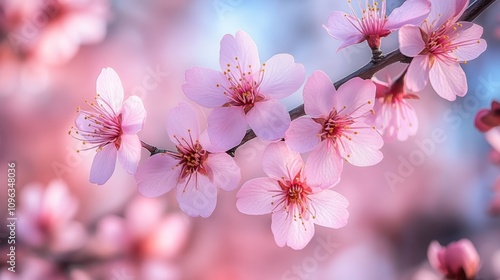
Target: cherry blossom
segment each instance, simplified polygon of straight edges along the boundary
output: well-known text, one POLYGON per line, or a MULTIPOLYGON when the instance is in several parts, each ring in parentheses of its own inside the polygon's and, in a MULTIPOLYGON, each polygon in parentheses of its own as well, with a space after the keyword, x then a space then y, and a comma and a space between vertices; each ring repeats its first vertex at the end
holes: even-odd
POLYGON ((148 197, 155 197, 165 194, 175 187, 177 188, 177 198, 180 207, 187 215, 207 217, 211 215, 215 208, 217 199, 217 187, 230 192, 238 186, 240 179, 240 169, 229 155, 214 148, 206 136, 200 133, 194 109, 188 103, 181 103, 168 113, 166 128, 170 140, 176 144, 177 152, 169 152, 157 154, 147 159, 139 168, 135 176, 139 192, 148 197))
POLYGON ((442 247, 437 241, 433 241, 428 248, 428 258, 431 265, 437 270, 447 277, 447 279, 462 280, 470 280, 474 279, 480 267, 480 258, 474 246, 470 240, 466 239, 462 239, 458 241, 450 243, 447 247, 442 247))
POLYGON ((376 98, 374 108, 375 112, 375 125, 380 133, 384 136, 384 139, 390 141, 396 139, 400 141, 404 141, 408 139, 408 137, 416 134, 418 129, 418 119, 414 108, 409 104, 408 99, 420 99, 417 95, 406 92, 406 89, 404 83, 405 70, 393 82, 390 76, 387 76, 387 82, 384 82, 373 76, 372 80, 375 84, 377 88, 376 98))
POLYGON ((405 26, 400 29, 399 36, 400 49, 403 54, 412 58, 406 77, 406 84, 411 91, 416 92, 423 90, 426 85, 430 83, 439 96, 450 101, 456 100, 456 96, 463 96, 467 93, 468 87, 465 74, 459 64, 476 58, 487 49, 486 41, 481 38, 484 29, 476 24, 468 22, 457 22, 469 4, 469 0, 455 0, 451 1, 431 0, 431 11, 428 17, 420 27, 410 26, 405 26))
POLYGON ((316 70, 307 81, 304 88, 304 110, 310 116, 305 116, 293 121, 285 137, 290 148, 301 153, 312 151, 309 156, 307 168, 311 175, 309 182, 317 185, 324 184, 328 186, 339 182, 344 160, 356 166, 369 166, 374 165, 381 161, 383 156, 379 150, 383 145, 383 139, 374 126, 367 124, 367 116, 374 113, 373 109, 376 92, 376 88, 372 81, 353 78, 336 90, 332 82, 324 72, 316 70))
POLYGON ((315 231, 314 224, 336 229, 346 225, 349 214, 347 210, 348 200, 342 195, 331 190, 321 188, 316 184, 309 182, 323 179, 309 180, 317 175, 309 173, 307 167, 303 169, 303 162, 299 153, 291 151, 284 142, 271 143, 264 152, 262 160, 263 171, 270 177, 255 178, 245 182, 237 194, 237 209, 244 214, 255 215, 272 214, 272 231, 277 245, 281 247, 286 245, 297 251, 303 248, 311 241, 315 231))
POLYGON ((90 182, 101 185, 107 182, 113 173, 115 168, 117 157, 123 168, 130 174, 135 174, 141 155, 141 143, 137 134, 142 128, 146 117, 146 113, 141 99, 136 96, 131 96, 123 103, 124 94, 122 85, 120 79, 114 70, 110 68, 105 68, 101 72, 97 79, 95 102, 88 103, 92 109, 90 111, 78 109, 79 114, 75 121, 74 135, 72 131, 68 132, 75 138, 82 141, 84 145, 90 145, 85 150, 97 148, 97 153, 94 158, 90 173, 90 182))
POLYGON ((299 89, 305 78, 305 71, 303 66, 294 62, 294 58, 288 54, 277 54, 261 65, 256 44, 246 32, 238 31, 235 36, 227 34, 222 38, 220 48, 220 65, 222 72, 206 68, 195 67, 187 71, 185 76, 186 82, 183 86, 184 93, 190 99, 207 108, 214 108, 208 118, 208 135, 213 144, 224 149, 230 149, 241 142, 249 125, 258 137, 267 140, 276 140, 282 138, 290 123, 290 117, 285 106, 276 100, 289 96, 299 89))
POLYGON ((496 101, 492 101, 491 108, 490 110, 486 109, 483 109, 479 111, 476 115, 475 120, 475 124, 476 128, 482 132, 486 132, 492 128, 500 125, 500 103, 496 101))
POLYGON ((401 7, 394 9, 390 15, 386 17, 386 0, 381 0, 381 5, 377 2, 371 1, 371 5, 367 0, 364 8, 360 1, 359 5, 362 12, 361 19, 357 16, 355 11, 352 6, 351 0, 347 0, 352 14, 348 14, 338 11, 333 12, 328 19, 328 23, 323 26, 333 38, 343 41, 339 50, 354 44, 360 43, 366 40, 371 49, 376 50, 380 48, 381 38, 387 36, 393 31, 398 29, 407 24, 416 25, 420 25, 430 11, 430 4, 428 0, 409 0, 404 2, 401 7))

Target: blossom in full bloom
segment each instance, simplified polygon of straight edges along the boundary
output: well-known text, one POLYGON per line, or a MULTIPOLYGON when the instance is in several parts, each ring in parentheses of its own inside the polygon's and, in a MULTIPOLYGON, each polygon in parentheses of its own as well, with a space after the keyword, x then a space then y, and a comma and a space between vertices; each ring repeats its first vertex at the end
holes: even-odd
POLYGON ((447 279, 458 280, 471 280, 475 278, 480 267, 480 259, 479 255, 471 241, 467 239, 462 239, 458 241, 450 243, 447 247, 442 247, 437 241, 433 241, 428 248, 428 258, 431 265, 437 270, 447 277, 447 279))
POLYGON ((475 124, 476 128, 482 132, 486 132, 495 127, 500 125, 500 103, 496 101, 492 101, 491 108, 490 110, 486 109, 481 109, 476 115, 475 120, 475 124))
POLYGON ((348 14, 338 11, 333 12, 328 19, 328 23, 323 26, 331 36, 343 42, 339 48, 339 50, 354 44, 360 43, 366 40, 371 49, 380 49, 381 38, 388 36, 393 31, 398 29, 407 24, 416 25, 420 25, 430 11, 430 4, 428 0, 409 0, 404 2, 401 7, 394 9, 390 15, 386 17, 386 0, 381 0, 381 4, 372 1, 371 5, 367 0, 364 8, 360 2, 359 5, 363 15, 359 19, 351 4, 351 0, 348 1, 352 14, 348 14))
POLYGON ((149 158, 139 167, 135 176, 139 192, 148 197, 156 197, 162 195, 175 187, 177 188, 177 199, 182 210, 188 215, 207 217, 211 215, 215 208, 217 199, 217 187, 230 192, 238 186, 240 178, 240 169, 229 155, 214 148, 207 137, 203 137, 200 133, 194 109, 188 103, 182 103, 177 107, 171 110, 168 114, 166 128, 170 140, 176 144, 177 152, 169 152, 157 154, 149 158))
POLYGON ((271 143, 264 152, 262 160, 263 171, 270 177, 255 178, 246 182, 237 193, 237 207, 240 212, 251 215, 260 215, 272 213, 272 230, 276 243, 281 247, 286 245, 296 250, 304 248, 310 241, 314 235, 315 230, 314 224, 337 229, 346 225, 349 214, 347 210, 348 200, 340 194, 328 189, 324 189, 317 185, 309 182, 316 174, 307 173, 308 169, 303 169, 303 162, 300 154, 289 149, 285 142, 271 143))
POLYGON ((379 150, 383 145, 383 139, 374 126, 367 123, 367 116, 374 113, 373 109, 376 91, 376 87, 372 81, 358 78, 353 78, 336 90, 332 82, 324 72, 316 70, 307 81, 304 88, 304 110, 310 116, 305 116, 293 121, 286 133, 285 139, 292 150, 302 153, 312 151, 308 158, 306 168, 313 176, 309 179, 309 183, 330 185, 339 182, 344 160, 356 166, 368 166, 376 164, 382 160, 383 156, 379 150))
POLYGON ((118 76, 114 70, 110 68, 105 68, 101 72, 97 79, 96 88, 97 95, 94 102, 89 103, 91 110, 83 110, 78 108, 79 114, 75 121, 75 128, 70 133, 73 137, 82 141, 84 145, 88 146, 85 150, 97 148, 97 153, 94 158, 90 173, 90 182, 101 185, 107 182, 113 173, 115 168, 117 157, 123 168, 130 174, 135 174, 141 155, 141 143, 137 134, 142 129, 146 116, 146 112, 141 99, 136 96, 131 96, 123 103, 124 94, 122 85, 118 76))
POLYGON ((456 100, 456 96, 464 96, 467 92, 468 88, 465 74, 460 64, 476 58, 487 49, 486 41, 481 38, 484 29, 476 24, 468 22, 457 22, 469 4, 469 0, 452 0, 448 1, 436 0, 431 0, 431 11, 428 17, 420 27, 410 26, 405 26, 400 29, 399 36, 400 49, 403 54, 412 58, 406 77, 406 84, 411 91, 416 92, 423 90, 426 85, 430 83, 439 96, 450 101, 456 100))
POLYGON ((383 135, 386 140, 392 140, 396 139, 400 141, 404 141, 408 139, 408 137, 416 134, 418 129, 418 119, 414 108, 409 104, 408 99, 420 99, 417 95, 406 92, 404 82, 406 70, 397 77, 395 81, 392 81, 391 77, 387 75, 387 82, 384 82, 373 76, 372 80, 375 84, 377 88, 376 98, 374 107, 375 115, 375 125, 379 132, 383 135))
POLYGON ((184 93, 190 99, 207 108, 214 108, 208 118, 208 135, 213 144, 225 149, 229 149, 239 144, 249 126, 259 138, 266 140, 276 140, 283 137, 285 132, 289 128, 290 118, 286 107, 277 100, 288 96, 299 89, 305 78, 305 71, 303 66, 294 62, 294 58, 288 54, 277 54, 261 65, 256 45, 247 33, 238 31, 234 37, 228 34, 223 37, 220 47, 220 65, 222 72, 200 67, 195 67, 187 71, 185 76, 186 82, 183 86, 184 93))

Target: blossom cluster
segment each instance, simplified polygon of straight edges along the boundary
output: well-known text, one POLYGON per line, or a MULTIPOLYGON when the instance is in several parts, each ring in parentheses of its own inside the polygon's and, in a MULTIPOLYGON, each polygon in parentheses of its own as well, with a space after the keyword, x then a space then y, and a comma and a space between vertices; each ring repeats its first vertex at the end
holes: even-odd
MULTIPOLYGON (((134 95, 124 101, 123 87, 117 73, 111 68, 103 69, 97 80, 97 96, 88 110, 78 109, 79 114, 70 134, 84 143, 87 149, 97 149, 90 173, 90 181, 99 185, 106 183, 113 173, 117 159, 127 172, 134 175, 140 193, 148 197, 159 197, 175 188, 179 207, 189 216, 209 217, 216 207, 218 189, 232 191, 238 189, 236 206, 241 213, 252 215, 272 214, 272 232, 278 245, 302 250, 314 236, 314 224, 335 229, 346 226, 349 214, 347 198, 332 189, 341 181, 344 162, 360 167, 373 166, 383 160, 382 148, 385 140, 397 139, 403 141, 416 134, 419 125, 416 113, 407 100, 419 98, 416 94, 430 83, 439 96, 451 101, 467 93, 467 82, 460 64, 478 57, 486 48, 486 42, 481 39, 482 28, 476 24, 458 21, 470 1, 409 0, 386 17, 386 2, 382 0, 381 4, 367 1, 359 19, 352 8, 351 15, 335 11, 324 26, 330 35, 343 41, 340 49, 366 40, 373 51, 379 51, 382 38, 399 29, 400 51, 413 59, 408 68, 396 76, 381 77, 380 73, 371 79, 352 78, 337 88, 324 71, 316 70, 306 80, 305 67, 288 54, 276 54, 262 64, 256 44, 248 34, 242 31, 224 36, 220 43, 220 70, 198 67, 186 70, 183 91, 188 99, 210 111, 205 123, 200 124, 196 108, 184 101, 169 111, 166 120, 166 129, 169 140, 176 146, 174 151, 152 152, 152 156, 140 163, 141 142, 136 134, 144 127, 146 112, 141 100, 134 95), (240 167, 226 151, 239 147, 249 128, 261 139, 271 142, 263 153, 261 165, 266 177, 256 178, 241 183, 240 167), (296 92, 303 86, 304 115, 293 120, 286 108, 279 100, 296 92)), ((374 64, 381 58, 374 53, 374 64)))

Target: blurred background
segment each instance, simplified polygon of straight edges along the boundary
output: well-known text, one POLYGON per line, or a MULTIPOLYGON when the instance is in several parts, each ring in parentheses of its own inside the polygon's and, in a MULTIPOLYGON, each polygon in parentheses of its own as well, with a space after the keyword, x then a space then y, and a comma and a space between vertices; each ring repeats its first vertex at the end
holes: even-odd
MULTIPOLYGON (((346 165, 340 184, 334 188, 350 200, 348 226, 338 230, 316 227, 316 235, 305 249, 298 251, 276 246, 270 227, 271 216, 249 216, 239 213, 235 206, 237 190, 231 192, 219 191, 217 209, 209 219, 190 218, 180 211, 173 192, 156 199, 143 198, 137 191, 134 178, 118 167, 110 180, 103 186, 91 185, 88 179, 94 151, 76 153, 82 143, 67 135, 77 115, 76 108, 95 97, 95 81, 102 68, 113 67, 122 80, 126 96, 137 95, 143 99, 148 115, 144 128, 139 134, 141 140, 161 148, 174 149, 163 126, 169 110, 181 101, 188 101, 181 88, 186 70, 196 65, 218 69, 219 42, 224 34, 245 30, 256 41, 262 62, 278 53, 289 53, 305 66, 307 77, 316 69, 324 70, 334 82, 367 63, 372 53, 365 43, 336 52, 340 43, 329 36, 322 27, 333 10, 348 11, 347 1, 253 0, 0 0, 0 183, 0 218, 2 222, 0 229, 0 279, 46 280, 51 279, 161 280, 334 279, 430 280, 441 278, 429 265, 426 254, 429 243, 434 239, 444 244, 463 238, 471 239, 481 256, 481 268, 478 279, 500 279, 500 221, 494 210, 500 208, 500 191, 495 193, 495 181, 500 171, 489 145, 473 125, 474 114, 500 97, 500 4, 496 3, 475 21, 483 27, 488 49, 477 59, 462 66, 468 77, 469 93, 453 103, 443 100, 429 88, 420 94, 421 100, 411 100, 420 121, 418 134, 404 142, 385 143, 384 160, 374 167, 362 168, 346 165), (16 214, 18 218, 16 240, 16 273, 8 272, 7 214, 7 167, 8 162, 16 162, 16 214)), ((267 143, 254 140, 237 150, 235 159, 242 169, 242 181, 264 175, 258 161, 267 143)), ((395 32, 383 40, 382 49, 386 53, 397 48, 397 36, 395 32)), ((282 101, 290 109, 302 103, 302 89, 282 101)), ((388 0, 389 11, 399 6, 401 0, 388 0)), ((200 116, 208 112, 198 107, 200 116)), ((144 149, 142 161, 149 155, 144 149)))

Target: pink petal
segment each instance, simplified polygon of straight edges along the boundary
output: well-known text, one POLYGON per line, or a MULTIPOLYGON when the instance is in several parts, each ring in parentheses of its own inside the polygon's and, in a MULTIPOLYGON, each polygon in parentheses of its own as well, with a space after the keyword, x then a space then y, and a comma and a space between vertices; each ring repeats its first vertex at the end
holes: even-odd
POLYGON ((314 235, 314 223, 310 220, 295 219, 292 217, 298 217, 299 215, 294 206, 290 212, 284 211, 278 211, 273 213, 272 218, 272 223, 271 228, 277 245, 281 247, 287 245, 295 250, 303 249, 310 241, 314 235))
POLYGON ((389 83, 381 81, 377 77, 373 76, 375 77, 372 77, 372 81, 373 81, 376 87, 376 98, 383 98, 390 92, 389 83))
POLYGON ((316 187, 327 188, 334 186, 340 181, 340 177, 343 166, 343 159, 329 141, 324 141, 311 152, 307 160, 304 170, 307 182, 312 186, 316 187))
POLYGON ((227 191, 231 191, 237 188, 241 178, 241 174, 239 166, 237 165, 232 157, 225 153, 216 153, 212 154, 209 154, 206 164, 208 165, 211 170, 213 174, 213 183, 218 187, 222 189, 227 191))
POLYGON ((266 149, 263 154, 262 159, 262 167, 265 173, 270 177, 277 180, 281 180, 284 178, 292 180, 301 171, 303 164, 302 158, 299 153, 293 151, 287 146, 285 142, 279 142, 277 143, 271 143, 266 149))
POLYGON ((207 176, 196 173, 189 178, 186 177, 185 181, 181 182, 177 188, 177 200, 182 211, 190 216, 195 217, 200 216, 204 218, 209 217, 214 211, 217 201, 217 187, 211 182, 207 176))
POLYGON ((458 63, 449 64, 445 62, 442 62, 437 58, 429 72, 430 82, 435 91, 442 97, 447 100, 451 101, 455 100, 457 95, 462 97, 467 93, 468 87, 466 77, 464 72, 458 63))
POLYGON ((112 143, 108 144, 101 149, 98 149, 96 154, 94 158, 90 173, 90 182, 96 184, 101 185, 107 182, 112 175, 114 171, 116 163, 117 151, 115 145, 112 143))
MULTIPOLYGON (((89 131, 91 126, 93 126, 94 122, 91 118, 87 118, 87 114, 83 113, 79 113, 76 119, 75 120, 75 125, 78 130, 83 131, 89 131)), ((81 138, 89 140, 93 139, 93 134, 79 132, 78 137, 83 137, 81 138)))
POLYGON ((261 65, 256 44, 248 34, 242 31, 238 31, 234 38, 231 34, 226 34, 221 41, 220 46, 220 66, 222 71, 230 70, 235 76, 236 79, 240 78, 241 69, 245 72, 250 71, 258 71, 261 65))
POLYGON ((139 192, 146 197, 157 197, 166 193, 177 186, 181 168, 176 166, 178 165, 179 161, 165 154, 157 154, 152 156, 146 160, 139 166, 135 176, 139 192))
POLYGON ((486 132, 492 128, 491 126, 486 123, 485 124, 482 120, 482 118, 486 116, 491 112, 487 109, 482 109, 478 111, 475 117, 474 123, 477 129, 482 132, 486 132))
POLYGON ((276 181, 269 178, 255 178, 244 183, 236 195, 237 199, 236 205, 239 211, 242 213, 250 215, 261 215, 271 213, 276 207, 276 199, 274 195, 281 190, 276 181))
POLYGON ((476 58, 485 51, 487 47, 487 42, 483 39, 479 39, 483 32, 483 28, 479 25, 468 22, 460 22, 461 26, 457 28, 458 35, 456 39, 451 43, 459 47, 453 51, 453 54, 460 62, 472 60, 476 58))
POLYGON ((338 50, 346 47, 350 45, 359 43, 364 40, 364 34, 362 34, 357 18, 351 15, 339 11, 335 11, 329 16, 327 24, 323 25, 323 26, 332 37, 338 40, 344 41, 338 50))
POLYGON ((185 84, 182 86, 185 96, 204 107, 211 108, 219 107, 230 101, 224 93, 229 86, 226 78, 221 72, 206 68, 196 67, 186 70, 185 77, 185 84))
POLYGON ((120 138, 121 139, 121 143, 120 147, 118 151, 118 159, 124 169, 128 173, 133 175, 136 171, 141 157, 141 150, 142 146, 138 136, 136 134, 132 135, 123 134, 120 138))
POLYGON ((458 20, 458 19, 465 11, 469 5, 470 1, 468 0, 456 0, 455 10, 455 14, 454 21, 458 20))
POLYGON ((262 81, 259 87, 259 92, 269 98, 280 99, 289 96, 300 88, 304 81, 305 77, 305 70, 302 64, 295 63, 293 56, 286 54, 277 54, 269 59, 262 68, 264 71, 262 81))
POLYGON ((428 248, 427 255, 429 261, 431 265, 434 269, 438 270, 443 273, 446 273, 446 269, 444 268, 442 263, 439 258, 439 254, 445 249, 436 241, 432 241, 428 248))
POLYGON ((485 137, 487 141, 496 151, 500 151, 500 127, 496 127, 491 129, 485 133, 485 137))
POLYGON ((427 18, 428 23, 431 24, 432 22, 432 27, 430 31, 434 31, 438 29, 448 21, 452 19, 456 15, 459 4, 456 3, 463 0, 446 1, 440 0, 429 0, 431 4, 431 10, 427 18))
POLYGON ((85 245, 88 237, 86 228, 80 223, 72 220, 67 222, 64 226, 63 230, 56 231, 53 237, 53 241, 51 244, 50 249, 55 253, 62 253, 74 250, 80 249, 84 245, 85 245))
POLYGON ((334 96, 337 92, 332 82, 328 76, 323 71, 317 70, 307 80, 305 84, 303 93, 304 99, 304 109, 307 114, 314 118, 325 117, 329 115, 332 110, 334 106, 334 96))
POLYGON ((246 119, 251 128, 260 139, 267 140, 277 140, 284 137, 284 135, 290 124, 290 116, 285 106, 276 100, 266 100, 268 101, 256 102, 253 108, 246 114, 246 119))
POLYGON ((338 193, 331 190, 322 190, 321 192, 313 194, 308 196, 315 210, 313 213, 313 222, 318 225, 335 229, 340 228, 346 225, 349 215, 347 208, 349 204, 348 200, 342 195, 338 193))
POLYGON ((334 95, 334 101, 337 111, 342 115, 350 115, 350 117, 355 118, 363 116, 373 108, 375 101, 376 87, 371 80, 365 80, 356 77, 343 84, 338 90, 337 94, 334 95))
POLYGON ((124 96, 124 92, 121 81, 119 77, 115 71, 111 68, 104 68, 101 72, 97 79, 96 86, 96 91, 99 96, 109 105, 104 104, 97 98, 97 102, 107 108, 110 106, 113 111, 116 116, 121 112, 124 96))
POLYGON ((399 31, 399 38, 400 50, 403 54, 407 56, 414 57, 418 55, 423 51, 425 47, 425 43, 422 38, 421 30, 419 27, 411 26, 403 26, 399 31))
POLYGON ((143 127, 145 121, 146 115, 146 111, 142 101, 139 97, 135 96, 131 96, 123 103, 122 114, 122 125, 121 125, 123 133, 128 134, 135 134, 139 132, 143 127))
POLYGON ((192 106, 185 102, 181 102, 178 106, 171 109, 167 116, 166 127, 167 132, 170 139, 174 144, 178 145, 179 141, 185 145, 185 143, 182 139, 190 143, 191 139, 195 141, 199 139, 199 129, 198 122, 195 111, 192 106))
POLYGON ((243 109, 240 107, 223 107, 219 108, 215 108, 208 117, 208 126, 207 130, 211 143, 219 149, 227 150, 239 144, 243 138, 246 132, 248 126, 243 109))
POLYGON ((423 90, 428 83, 429 79, 430 65, 429 56, 425 55, 418 55, 414 57, 408 68, 408 71, 405 78, 405 83, 408 89, 413 92, 419 92, 423 90))
POLYGON ((310 151, 320 144, 321 139, 318 135, 322 129, 321 125, 316 122, 312 119, 308 117, 301 117, 291 122, 290 126, 285 135, 286 142, 291 149, 300 153, 305 153, 310 151))
POLYGON ((471 241, 467 239, 462 239, 447 246, 446 259, 446 264, 449 269, 457 274, 462 268, 464 271, 468 279, 471 279, 475 277, 479 269, 480 259, 479 255, 471 241))
POLYGON ((429 13, 431 8, 430 3, 426 0, 407 0, 399 7, 394 9, 388 17, 385 25, 385 29, 390 30, 394 30, 398 29, 407 24, 412 25, 420 25, 429 13))
POLYGON ((383 140, 380 134, 374 129, 369 128, 365 125, 359 125, 363 128, 354 129, 347 134, 351 139, 344 138, 340 139, 341 144, 338 144, 340 155, 348 162, 356 166, 371 166, 377 164, 383 159, 383 155, 379 150, 383 145, 383 140), (353 132, 357 132, 357 135, 353 132))

